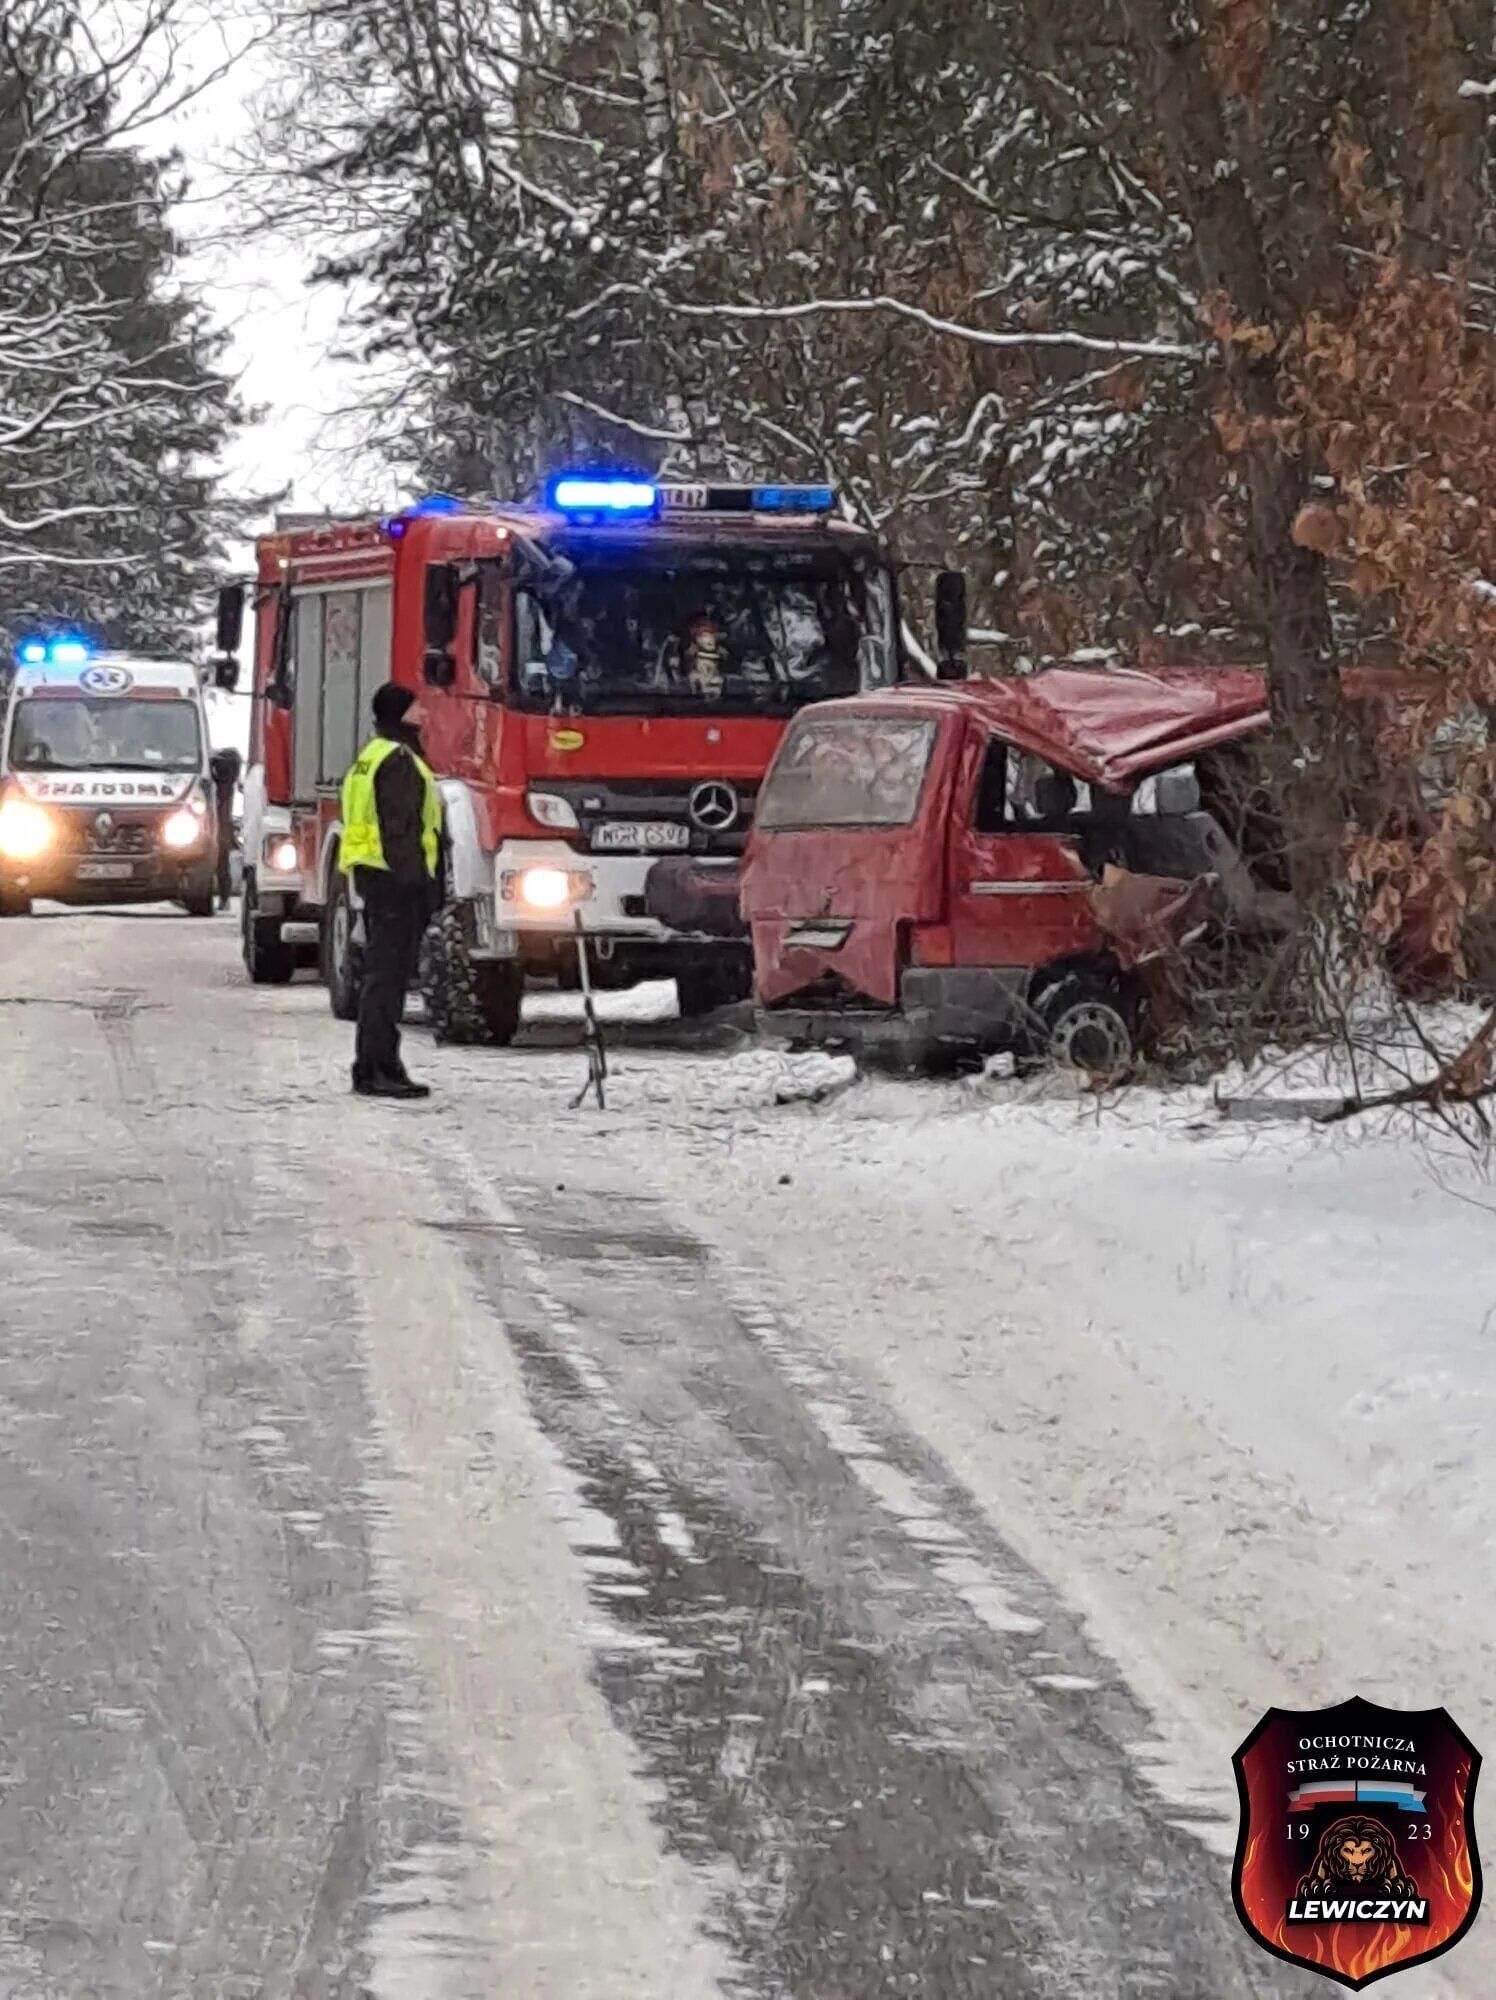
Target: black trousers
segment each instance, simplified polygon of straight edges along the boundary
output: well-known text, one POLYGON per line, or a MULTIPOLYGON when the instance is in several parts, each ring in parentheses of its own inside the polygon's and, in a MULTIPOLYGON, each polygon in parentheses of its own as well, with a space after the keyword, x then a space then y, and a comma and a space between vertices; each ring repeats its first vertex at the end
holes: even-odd
POLYGON ((429 917, 430 899, 428 886, 397 883, 384 870, 358 869, 356 879, 363 905, 366 940, 359 1006, 354 1071, 359 1080, 401 1075, 400 1026, 407 992, 415 976, 420 944, 429 917))

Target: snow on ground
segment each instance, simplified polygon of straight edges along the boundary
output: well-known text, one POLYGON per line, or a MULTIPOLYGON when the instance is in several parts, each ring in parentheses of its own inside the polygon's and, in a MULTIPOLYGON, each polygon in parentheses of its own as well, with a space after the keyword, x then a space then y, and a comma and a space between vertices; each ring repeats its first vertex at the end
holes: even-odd
MULTIPOLYGON (((1103 1107, 1057 1078, 941 1084, 850 1079, 849 1066, 749 1047, 718 1057, 615 1047, 606 1147, 732 1255, 758 1261, 799 1323, 878 1389, 939 1450, 1012 1542, 1066 1591, 1159 1718, 1158 1779, 1173 1797, 1216 1800, 1235 1830, 1230 1753, 1267 1705, 1317 1707, 1357 1693, 1400 1707, 1447 1706, 1479 1744, 1496 1739, 1496 1700, 1483 1667, 1496 1630, 1491 1591, 1496 1489, 1487 1443, 1496 1406, 1496 1191, 1466 1155, 1401 1120, 1338 1127, 1225 1123, 1207 1090, 1134 1088, 1103 1107)), ((1322 1065, 1237 1082, 1314 1095, 1343 1084, 1322 1065)), ((638 1023, 667 1011, 654 988, 605 1009, 638 1023)), ((551 999, 535 1010, 557 1025, 575 1003, 551 999)))

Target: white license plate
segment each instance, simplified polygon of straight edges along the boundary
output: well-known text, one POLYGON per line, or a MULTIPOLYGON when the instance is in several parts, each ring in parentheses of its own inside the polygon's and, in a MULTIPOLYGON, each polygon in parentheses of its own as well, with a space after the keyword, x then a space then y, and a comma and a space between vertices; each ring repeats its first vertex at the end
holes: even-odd
POLYGON ((642 850, 648 852, 687 850, 690 843, 690 831, 685 825, 668 822, 616 822, 595 827, 592 837, 593 850, 642 850))
POLYGON ((115 880, 131 879, 135 867, 130 861, 100 860, 79 862, 76 875, 80 881, 115 880))

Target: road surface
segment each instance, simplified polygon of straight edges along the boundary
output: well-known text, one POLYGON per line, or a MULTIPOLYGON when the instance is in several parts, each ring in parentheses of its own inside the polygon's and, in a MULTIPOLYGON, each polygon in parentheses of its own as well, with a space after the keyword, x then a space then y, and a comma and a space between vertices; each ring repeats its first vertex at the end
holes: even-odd
MULTIPOLYGON (((8 2000, 355 2000, 894 2000, 1215 2000, 1324 1991, 1251 1947, 1232 1915, 1224 1863, 1135 1752, 1154 1724, 1054 1590, 956 1482, 938 1452, 841 1365, 744 1257, 695 1239, 600 1120, 567 1112, 581 1065, 563 1027, 504 1054, 409 1053, 448 1094, 417 1110, 351 1099, 348 1040, 316 987, 247 987, 229 921, 104 913, 46 915, 0 928, 0 1248, 6 1328, 0 1368, 0 1993, 8 2000)), ((710 1043, 648 1060, 711 1062, 710 1043)))

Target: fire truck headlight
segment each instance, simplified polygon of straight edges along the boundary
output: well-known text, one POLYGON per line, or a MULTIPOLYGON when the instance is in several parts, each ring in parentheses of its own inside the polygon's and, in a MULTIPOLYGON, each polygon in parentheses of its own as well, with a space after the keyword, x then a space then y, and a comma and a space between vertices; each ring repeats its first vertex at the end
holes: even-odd
POLYGON ((545 827, 558 830, 576 830, 579 824, 576 812, 570 802, 562 795, 540 791, 533 791, 528 794, 527 805, 532 818, 545 827))
POLYGON ((198 844, 202 838, 205 826, 204 818, 185 808, 172 812, 161 825, 161 838, 164 845, 172 850, 185 850, 198 844))
POLYGON ((55 834, 51 819, 43 809, 22 798, 10 797, 0 807, 0 856, 15 863, 37 859, 51 844, 55 834))
POLYGON ((572 900, 572 882, 566 871, 548 867, 536 867, 523 871, 518 884, 520 900, 531 908, 538 910, 560 910, 572 900))
POLYGON ((273 871, 284 874, 296 874, 299 870, 299 852, 295 841, 284 835, 276 835, 268 838, 264 844, 264 856, 267 867, 273 871))

